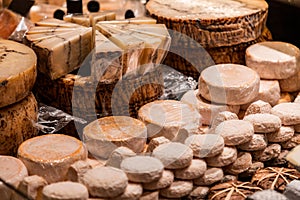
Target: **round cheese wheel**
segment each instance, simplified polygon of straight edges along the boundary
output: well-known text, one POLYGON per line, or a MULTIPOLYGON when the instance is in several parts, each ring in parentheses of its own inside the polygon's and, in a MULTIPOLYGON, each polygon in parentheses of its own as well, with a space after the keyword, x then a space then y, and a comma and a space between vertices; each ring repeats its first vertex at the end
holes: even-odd
POLYGON ((139 196, 140 198, 143 192, 143 188, 141 184, 135 183, 128 183, 128 184, 123 194, 121 194, 121 195, 114 198, 110 198, 113 200, 126 200, 133 199, 131 200, 139 199, 139 196))
POLYGON ((242 0, 232 0, 228 1, 214 0, 189 0, 185 1, 177 0, 150 0, 145 7, 151 16, 157 19, 158 23, 163 23, 167 25, 167 27, 185 34, 191 37, 203 46, 208 47, 229 46, 254 40, 261 34, 266 22, 268 5, 265 1, 257 0, 252 1, 242 0))
POLYGON ((252 163, 252 157, 250 153, 244 152, 239 152, 237 158, 235 162, 230 165, 226 167, 225 168, 225 172, 229 173, 230 174, 237 175, 248 170, 251 167, 252 163))
POLYGON ((271 41, 266 41, 268 42, 263 42, 255 44, 247 48, 246 53, 246 65, 254 70, 259 74, 262 79, 285 79, 296 74, 299 71, 300 67, 297 63, 299 62, 300 56, 300 50, 295 46, 291 44, 283 42, 271 41))
POLYGON ((296 73, 296 74, 291 76, 286 79, 279 80, 279 82, 280 88, 282 92, 296 92, 300 90, 300 72, 296 73))
POLYGON ((225 104, 232 105, 240 105, 248 103, 252 101, 258 94, 259 90, 260 78, 257 73, 253 70, 242 65, 232 64, 220 64, 209 67, 202 71, 199 80, 199 95, 212 102, 225 104))
POLYGON ((69 167, 74 163, 79 160, 83 160, 87 159, 87 151, 83 143, 75 138, 66 135, 56 134, 49 134, 32 138, 26 141, 21 144, 18 150, 18 156, 23 162, 27 168, 30 175, 38 175, 44 178, 49 183, 51 183, 66 180, 69 167))
POLYGON ((174 181, 170 186, 161 190, 160 191, 160 195, 164 197, 171 198, 180 198, 185 196, 189 194, 193 189, 193 182, 191 181, 183 181, 177 180, 179 181, 174 181))
POLYGON ((66 181, 68 182, 60 182, 51 184, 44 187, 42 192, 43 194, 43 200, 88 200, 89 194, 87 188, 83 185, 79 183, 72 182, 66 181))
POLYGON ((211 167, 223 167, 228 165, 231 164, 236 161, 237 157, 237 149, 234 147, 224 147, 223 152, 220 154, 216 156, 208 158, 206 158, 207 165, 211 167))
POLYGON ((188 180, 190 180, 198 178, 204 174, 207 169, 207 165, 205 161, 201 159, 193 159, 190 165, 191 166, 185 167, 187 168, 179 169, 175 170, 175 174, 174 174, 177 179, 188 180))
POLYGON ((224 175, 222 168, 209 168, 204 174, 204 175, 196 179, 194 179, 194 184, 197 185, 204 186, 208 186, 220 181, 223 179, 224 175))
POLYGON ((300 104, 298 103, 280 103, 272 108, 271 113, 277 116, 281 119, 283 125, 295 125, 300 124, 300 104))
MULTIPOLYGON (((16 155, 19 145, 24 141, 28 139, 37 135, 39 131, 34 127, 34 123, 38 122, 37 121, 38 109, 37 101, 32 93, 21 101, 17 103, 11 105, 0 109, 0 154, 11 155, 16 155)), ((1 91, 1 85, 0 88, 1 91)))
POLYGON ((0 100, 0 108, 17 102, 29 95, 32 88, 35 82, 37 73, 36 72, 36 67, 37 59, 36 55, 33 50, 26 46, 22 44, 13 41, 0 39, 0 93, 2 96, 0 100))
MULTIPOLYGON (((18 187, 19 184, 28 174, 27 170, 25 166, 19 159, 9 156, 0 156, 0 178, 15 187, 18 187)), ((0 181, 0 193, 1 199, 11 199, 12 191, 12 190, 8 188, 0 181)))
POLYGON ((275 115, 266 113, 260 113, 256 114, 252 114, 245 116, 243 120, 252 123, 254 130, 254 132, 259 133, 269 133, 274 132, 279 130, 281 126, 281 121, 279 117, 275 115))
POLYGON ((246 151, 255 151, 264 150, 267 146, 268 145, 267 138, 265 134, 254 134, 251 140, 250 141, 245 143, 238 146, 239 149, 246 151))
POLYGON ((182 98, 181 99, 182 102, 192 105, 196 110, 198 110, 202 118, 201 117, 202 124, 207 125, 211 125, 212 121, 218 114, 219 113, 223 111, 229 111, 237 114, 239 112, 240 106, 238 105, 229 105, 215 104, 206 100, 200 96, 196 95, 198 94, 198 90, 192 91, 194 90, 191 90, 184 94, 182 98))
POLYGON ((108 158, 112 152, 114 150, 118 147, 123 146, 127 147, 137 153, 142 152, 146 143, 147 137, 147 131, 146 127, 142 121, 130 117, 124 116, 111 116, 102 118, 101 118, 92 122, 85 127, 83 131, 83 139, 89 151, 93 156, 103 158, 108 158))
POLYGON ((168 170, 164 170, 160 179, 147 183, 143 183, 143 188, 147 190, 157 190, 168 187, 169 186, 173 183, 174 179, 174 173, 172 171, 168 170))
POLYGON ((280 144, 271 144, 264 149, 265 150, 256 151, 252 152, 253 159, 257 161, 264 162, 277 158, 280 154, 281 152, 281 148, 280 144))
POLYGON ((278 143, 285 142, 289 140, 293 137, 295 132, 293 126, 281 126, 279 130, 272 133, 268 133, 267 136, 267 138, 269 142, 278 143))
POLYGON ((266 113, 271 113, 272 106, 267 102, 261 100, 257 100, 259 101, 256 101, 250 104, 247 108, 245 114, 245 116, 252 114, 257 114, 261 113, 259 114, 266 113))
POLYGON ((188 136, 191 133, 196 131, 201 124, 201 117, 197 110, 191 106, 182 102, 173 100, 158 100, 153 102, 152 102, 142 106, 138 113, 138 116, 147 126, 148 137, 152 138, 162 136, 166 137, 167 139, 176 141, 177 140, 176 136, 181 137, 184 135, 188 136))

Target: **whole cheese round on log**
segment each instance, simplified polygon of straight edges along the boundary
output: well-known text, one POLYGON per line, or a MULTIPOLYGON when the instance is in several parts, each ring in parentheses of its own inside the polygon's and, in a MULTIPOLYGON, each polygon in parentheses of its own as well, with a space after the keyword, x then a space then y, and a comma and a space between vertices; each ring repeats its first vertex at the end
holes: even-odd
MULTIPOLYGON (((0 178, 2 179, 11 185, 17 188, 19 184, 28 174, 27 170, 25 166, 19 159, 9 156, 0 156, 0 178)), ((8 188, 0 181, 0 191, 1 199, 11 199, 12 191, 12 190, 8 188)))
POLYGON ((163 136, 170 140, 176 141, 180 140, 184 141, 186 137, 197 130, 201 125, 201 117, 199 113, 196 109, 189 105, 179 101, 171 100, 158 100, 142 106, 138 113, 138 116, 147 126, 148 137, 152 138, 157 137, 163 136))
POLYGON ((112 116, 108 117, 101 118, 92 122, 85 127, 83 131, 83 139, 89 151, 93 156, 103 158, 108 158, 113 151, 118 147, 123 146, 127 147, 137 153, 141 153, 143 150, 146 143, 147 137, 147 130, 145 124, 139 120, 130 117, 124 116, 112 116))
POLYGON ((202 71, 199 80, 199 95, 212 102, 225 104, 232 105, 240 105, 251 102, 254 98, 258 95, 260 82, 260 78, 257 73, 253 70, 242 65, 234 64, 220 64, 209 67, 202 71))
MULTIPOLYGON (((20 144, 26 140, 37 135, 39 131, 34 127, 34 123, 38 122, 37 121, 38 109, 37 101, 32 93, 21 101, 17 103, 11 105, 0 109, 0 154, 4 155, 15 155, 20 144)), ((3 98, 4 96, 0 97, 3 98)), ((0 88, 1 91, 1 85, 0 88)))
POLYGON ((36 78, 36 68, 37 58, 33 50, 22 44, 13 41, 5 40, 0 40, 0 92, 1 96, 0 101, 0 108, 17 102, 28 96, 35 82, 36 78))
POLYGON ((255 0, 251 1, 243 0, 232 0, 228 1, 216 0, 190 0, 186 1, 178 0, 150 0, 146 6, 147 11, 152 17, 156 18, 158 23, 163 23, 167 25, 167 27, 185 34, 191 37, 205 47, 229 46, 253 40, 259 37, 264 29, 267 17, 268 5, 264 0, 255 0))
POLYGON ((29 139, 21 144, 18 150, 18 156, 20 160, 24 163, 27 168, 30 175, 38 175, 44 178, 49 183, 63 181, 67 179, 67 173, 70 166, 74 163, 79 160, 83 160, 87 159, 87 151, 83 143, 75 138, 66 135, 58 134, 49 134, 29 139))
POLYGON ((299 61, 300 57, 300 50, 295 46, 289 43, 272 41, 264 42, 255 44, 247 48, 246 53, 246 65, 254 70, 259 74, 262 79, 286 79, 291 76, 295 75, 300 69, 299 61))

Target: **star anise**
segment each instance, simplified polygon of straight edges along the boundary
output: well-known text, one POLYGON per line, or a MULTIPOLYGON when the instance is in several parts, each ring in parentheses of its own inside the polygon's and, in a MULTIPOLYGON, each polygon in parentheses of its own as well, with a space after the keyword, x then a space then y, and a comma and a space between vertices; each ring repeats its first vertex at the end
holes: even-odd
POLYGON ((253 177, 251 182, 256 185, 263 188, 264 189, 271 189, 276 190, 281 192, 285 189, 286 185, 290 183, 292 180, 296 180, 300 178, 300 173, 295 169, 272 167, 268 167, 263 169, 258 170, 254 176, 253 177))
POLYGON ((211 200, 243 200, 248 196, 252 194, 257 191, 261 191, 262 189, 259 187, 253 185, 249 182, 245 182, 236 181, 232 182, 229 182, 216 185, 210 189, 209 198, 211 200))

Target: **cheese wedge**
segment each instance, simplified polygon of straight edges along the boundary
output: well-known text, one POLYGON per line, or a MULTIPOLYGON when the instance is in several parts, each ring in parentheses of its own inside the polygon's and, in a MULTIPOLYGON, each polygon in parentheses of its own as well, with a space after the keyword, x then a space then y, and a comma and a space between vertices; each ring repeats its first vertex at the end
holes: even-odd
POLYGON ((37 121, 38 107, 37 102, 33 94, 31 93, 26 98, 19 102, 6 107, 0 109, 0 155, 16 155, 17 150, 20 144, 24 141, 28 139, 37 135, 39 131, 33 126, 37 121))
POLYGON ((58 134, 49 134, 32 138, 26 141, 21 144, 18 150, 18 156, 20 160, 24 163, 27 168, 30 175, 38 175, 42 177, 49 183, 51 183, 66 180, 69 167, 74 163, 79 160, 83 160, 87 159, 87 151, 83 143, 75 138, 69 136, 58 134))
POLYGON ((0 40, 0 93, 2 96, 0 99, 0 108, 17 102, 28 96, 35 82, 36 78, 36 66, 37 58, 35 54, 31 49, 24 45, 19 43, 7 40, 0 40))
POLYGON ((83 140, 87 147, 90 153, 94 156, 100 158, 108 158, 113 151, 118 147, 123 146, 127 147, 137 153, 141 153, 146 143, 147 137, 147 130, 145 125, 140 121, 136 119, 130 117, 124 116, 113 116, 101 118, 92 122, 85 127, 83 131, 83 140))
POLYGON ((38 70, 50 77, 52 79, 56 79, 61 77, 80 67, 81 64, 90 52, 93 45, 92 28, 88 28, 80 26, 75 24, 53 19, 48 19, 36 23, 37 26, 48 27, 51 30, 42 32, 40 28, 33 27, 25 37, 26 44, 32 48, 36 53, 38 57, 38 70), (66 31, 63 31, 62 28, 66 28, 66 31), (59 28, 58 32, 54 29, 59 28), (49 31, 53 30, 52 32, 49 31))
MULTIPOLYGON (((8 156, 0 156, 0 178, 2 179, 11 185, 17 188, 19 184, 28 174, 27 170, 24 164, 18 159, 14 157, 8 156)), ((0 183, 0 191, 1 199, 3 199, 8 200, 12 198, 13 192, 10 188, 6 187, 1 181, 0 183)))

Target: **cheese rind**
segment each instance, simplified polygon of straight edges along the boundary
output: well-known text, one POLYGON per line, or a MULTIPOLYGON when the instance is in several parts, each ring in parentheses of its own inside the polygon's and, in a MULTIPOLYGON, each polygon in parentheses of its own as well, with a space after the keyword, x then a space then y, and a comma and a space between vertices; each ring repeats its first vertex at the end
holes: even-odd
POLYGON ((37 73, 36 68, 37 58, 35 53, 29 48, 22 44, 13 41, 5 40, 0 39, 0 92, 2 96, 0 100, 0 108, 6 106, 10 105, 19 101, 25 98, 30 92, 35 82, 37 73))
POLYGON ((46 135, 40 136, 27 140, 21 144, 18 150, 18 156, 21 161, 25 164, 28 170, 30 175, 38 175, 44 178, 49 183, 51 183, 66 180, 67 178, 67 172, 70 166, 74 163, 79 160, 85 160, 87 157, 87 151, 83 143, 75 138, 66 135, 56 134, 51 135, 46 135))
POLYGON ((34 96, 31 92, 26 98, 19 102, 6 107, 0 109, 0 154, 5 155, 16 155, 19 145, 26 140, 33 137, 38 135, 38 131, 34 125, 37 121, 38 111, 38 105, 34 96))
POLYGON ((101 118, 92 122, 85 127, 83 131, 83 140, 87 147, 90 153, 97 157, 102 158, 108 158, 111 153, 118 147, 122 146, 127 147, 137 153, 142 152, 146 143, 147 135, 147 130, 145 125, 140 121, 136 119, 130 117, 124 116, 113 116, 101 118))
POLYGON ((267 41, 269 42, 263 42, 255 44, 247 48, 246 53, 246 65, 256 71, 262 79, 286 79, 291 76, 295 75, 300 69, 299 61, 300 57, 300 50, 295 46, 291 44, 283 42, 267 41))
POLYGON ((92 28, 88 28, 77 25, 59 20, 52 19, 49 19, 36 23, 37 26, 44 26, 50 29, 54 27, 66 28, 69 30, 49 33, 42 33, 32 34, 36 27, 30 28, 31 34, 26 34, 25 38, 26 44, 34 50, 38 57, 38 69, 42 72, 48 76, 53 80, 61 77, 71 72, 80 67, 80 66, 86 57, 90 52, 93 45, 92 34, 92 28), (70 28, 74 28, 76 29, 70 32, 70 28))

